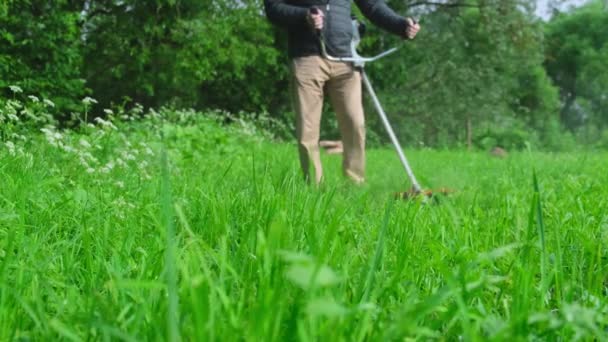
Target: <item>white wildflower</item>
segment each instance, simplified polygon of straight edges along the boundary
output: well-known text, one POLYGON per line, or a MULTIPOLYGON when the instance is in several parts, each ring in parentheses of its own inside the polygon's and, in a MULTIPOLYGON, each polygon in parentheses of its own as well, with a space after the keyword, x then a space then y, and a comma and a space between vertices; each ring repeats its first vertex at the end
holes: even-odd
POLYGON ((46 106, 51 107, 55 107, 55 105, 51 100, 45 99, 44 98, 43 102, 46 106))
POLYGON ((8 151, 11 156, 15 156, 15 146, 13 142, 9 141, 5 142, 5 144, 6 148, 7 146, 8 151))
POLYGON ((115 184, 117 187, 123 189, 125 186, 123 181, 117 181, 115 184))
POLYGON ((44 133, 47 140, 51 145, 58 147, 63 144, 60 142, 63 138, 62 134, 51 129, 47 128, 44 128, 40 130, 44 133))
POLYGON ((35 122, 37 122, 41 120, 38 116, 34 115, 34 114, 31 108, 24 108, 24 109, 20 111, 20 114, 35 122))
POLYGON ((119 157, 116 161, 116 163, 118 166, 125 167, 127 164, 120 158, 119 157))
POLYGON ((153 157, 154 153, 150 147, 149 145, 144 142, 140 142, 139 145, 143 149, 143 153, 148 155, 153 157))
POLYGON ((96 138, 100 139, 106 136, 107 134, 106 130, 100 129, 99 130, 95 130, 94 133, 93 133, 96 138))
POLYGON ((92 104, 96 104, 98 103, 97 100, 96 100, 92 98, 87 96, 82 101, 83 104, 87 105, 87 106, 92 104))
POLYGON ((127 152, 123 152, 122 155, 123 158, 128 161, 132 161, 136 160, 135 156, 132 154, 127 152))
POLYGON ((142 114, 144 111, 144 109, 142 105, 138 103, 137 103, 133 109, 131 111, 135 114, 142 114))
POLYGON ((80 160, 80 164, 86 169, 89 169, 90 167, 88 163, 84 158, 80 157, 79 162, 80 160))
POLYGON ((162 118, 162 115, 153 109, 152 108, 148 114, 148 117, 152 119, 158 119, 162 118))
POLYGON ((14 100, 8 100, 6 104, 7 108, 12 110, 12 112, 16 113, 16 109, 19 109, 23 107, 23 106, 20 101, 14 100))
POLYGON ((27 141, 27 137, 23 135, 15 133, 9 135, 10 137, 11 138, 22 141, 27 141))
POLYGON ((16 93, 21 93, 23 92, 22 88, 18 87, 20 86, 11 85, 10 87, 9 85, 9 88, 13 93, 18 94, 16 93))
POLYGON ((33 95, 29 95, 28 97, 32 102, 36 103, 40 102, 39 98, 33 95))
POLYGON ((100 161, 89 152, 87 151, 81 151, 80 154, 80 158, 83 160, 87 161, 87 163, 98 164, 99 162, 100 161))
POLYGON ((90 174, 94 173, 95 171, 96 170, 90 167, 88 168, 87 168, 86 172, 90 174))
POLYGON ((101 126, 105 128, 108 128, 116 130, 117 128, 112 122, 105 120, 99 117, 97 117, 93 120, 96 122, 101 126))
POLYGON ((104 109, 103 112, 108 115, 112 115, 114 114, 112 110, 110 109, 104 109))
POLYGON ((81 154, 81 158, 82 157, 86 159, 90 160, 94 158, 90 152, 82 152, 81 154))
POLYGON ((115 165, 113 161, 111 161, 104 165, 100 171, 105 174, 109 173, 114 169, 115 165))
POLYGON ((67 145, 63 145, 62 147, 63 151, 67 152, 68 153, 72 153, 77 151, 71 146, 67 145))
POLYGON ((120 196, 116 201, 115 199, 114 204, 119 207, 125 206, 126 204, 126 202, 122 196, 120 196))
POLYGON ((79 142, 80 146, 81 146, 88 149, 89 148, 91 148, 91 144, 86 140, 83 138, 81 138, 79 142))

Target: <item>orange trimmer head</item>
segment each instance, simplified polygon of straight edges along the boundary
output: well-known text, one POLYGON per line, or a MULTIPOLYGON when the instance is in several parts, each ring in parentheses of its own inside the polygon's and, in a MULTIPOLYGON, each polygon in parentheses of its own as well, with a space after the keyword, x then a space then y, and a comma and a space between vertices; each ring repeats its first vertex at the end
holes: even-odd
POLYGON ((456 191, 446 188, 441 188, 433 190, 427 189, 422 190, 418 190, 412 186, 408 191, 395 193, 395 198, 402 200, 410 200, 423 199, 421 200, 430 199, 438 199, 438 196, 446 196, 456 191))

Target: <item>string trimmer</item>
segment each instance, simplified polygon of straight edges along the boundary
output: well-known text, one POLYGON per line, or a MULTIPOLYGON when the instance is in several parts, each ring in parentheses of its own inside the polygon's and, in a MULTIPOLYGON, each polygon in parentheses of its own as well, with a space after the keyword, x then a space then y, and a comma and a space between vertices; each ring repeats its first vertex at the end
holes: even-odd
MULTIPOLYGON (((375 107, 395 149, 410 181, 412 185, 409 191, 399 192, 395 196, 402 199, 409 199, 421 196, 426 197, 431 197, 436 193, 446 194, 451 191, 446 189, 430 190, 422 188, 417 180, 411 167, 381 105, 371 84, 364 70, 364 67, 366 63, 375 61, 395 52, 399 48, 392 48, 380 54, 373 57, 363 57, 359 55, 356 49, 360 42, 359 23, 357 20, 352 20, 353 30, 353 37, 351 41, 351 49, 352 57, 333 57, 328 54, 325 45, 325 41, 321 30, 317 30, 317 33, 321 48, 321 52, 324 58, 332 61, 353 63, 354 66, 360 70, 364 84, 373 101, 375 107)), ((313 8, 313 13, 317 10, 313 8)))

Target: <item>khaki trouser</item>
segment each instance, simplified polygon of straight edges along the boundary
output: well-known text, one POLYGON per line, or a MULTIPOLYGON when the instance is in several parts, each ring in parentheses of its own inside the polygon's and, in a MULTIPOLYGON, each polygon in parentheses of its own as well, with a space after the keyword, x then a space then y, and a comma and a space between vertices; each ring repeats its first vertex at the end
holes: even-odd
POLYGON ((362 103, 361 74, 349 63, 329 61, 318 56, 296 58, 292 60, 292 85, 293 101, 297 118, 296 127, 300 159, 302 170, 307 181, 311 181, 310 168, 311 163, 314 174, 314 180, 317 185, 321 182, 323 174, 319 149, 319 139, 324 90, 328 91, 333 109, 335 110, 344 148, 343 157, 343 174, 358 183, 364 182, 365 156, 365 135, 364 116, 362 103))

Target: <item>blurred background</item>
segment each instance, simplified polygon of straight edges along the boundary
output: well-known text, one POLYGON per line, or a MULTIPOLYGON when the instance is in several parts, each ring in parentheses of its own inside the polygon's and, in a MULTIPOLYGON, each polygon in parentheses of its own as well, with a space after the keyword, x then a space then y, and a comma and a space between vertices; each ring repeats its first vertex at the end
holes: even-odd
MULTIPOLYGON (((488 149, 497 146, 509 149, 521 149, 530 146, 538 150, 565 151, 583 148, 608 150, 608 5, 606 0, 573 1, 529 0, 385 0, 400 14, 420 17, 423 29, 415 41, 407 42, 369 25, 360 53, 371 55, 398 45, 399 52, 367 66, 368 74, 401 140, 409 147, 488 149)), ((273 26, 265 19, 262 0, 83 0, 79 1, 1 0, 0 5, 0 102, 29 95, 52 99, 56 105, 53 114, 67 122, 71 112, 83 111, 83 97, 90 96, 98 101, 91 116, 102 116, 104 108, 127 108, 140 104, 148 108, 166 106, 207 110, 220 109, 233 114, 228 117, 269 117, 284 123, 287 128, 276 134, 286 139, 292 139, 294 122, 288 94, 289 78, 285 31, 273 26), (24 93, 14 93, 9 86, 19 86, 24 93)), ((370 145, 385 144, 385 134, 370 105, 366 103, 370 145)), ((328 139, 338 138, 335 119, 330 107, 326 106, 322 137, 328 139)), ((365 21, 353 5, 355 15, 365 21)))

